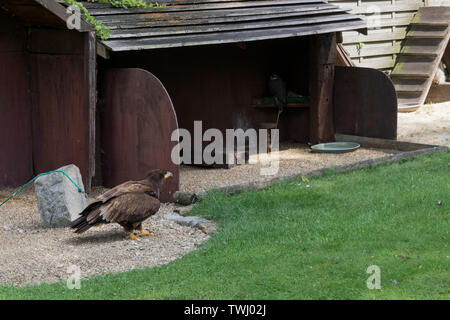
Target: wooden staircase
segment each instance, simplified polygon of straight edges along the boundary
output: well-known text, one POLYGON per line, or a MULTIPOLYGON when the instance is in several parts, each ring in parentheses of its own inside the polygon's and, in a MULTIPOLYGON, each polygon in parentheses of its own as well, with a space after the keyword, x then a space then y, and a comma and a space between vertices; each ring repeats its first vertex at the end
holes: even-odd
POLYGON ((420 9, 413 19, 402 50, 399 54, 397 63, 391 75, 398 97, 398 112, 409 112, 414 111, 426 102, 425 101, 440 62, 450 39, 450 7, 425 7, 420 9))

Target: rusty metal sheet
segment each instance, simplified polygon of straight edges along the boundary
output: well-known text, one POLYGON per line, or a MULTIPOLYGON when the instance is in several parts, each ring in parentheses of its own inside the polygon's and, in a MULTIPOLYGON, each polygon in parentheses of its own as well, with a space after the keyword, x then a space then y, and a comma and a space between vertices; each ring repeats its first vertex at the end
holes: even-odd
POLYGON ((176 143, 171 141, 172 132, 178 128, 177 118, 170 98, 166 90, 159 80, 151 73, 142 69, 130 68, 108 69, 103 76, 102 96, 103 100, 103 112, 100 120, 101 124, 101 136, 103 155, 103 184, 109 188, 128 180, 138 180, 143 179, 149 170, 159 168, 169 170, 174 174, 174 178, 170 180, 165 184, 161 198, 164 202, 173 201, 173 194, 179 190, 179 168, 171 161, 171 152, 176 143))
POLYGON ((334 95, 334 109, 336 133, 369 137, 375 138, 396 139, 397 135, 397 97, 393 83, 385 73, 374 69, 350 67, 335 67, 334 95))

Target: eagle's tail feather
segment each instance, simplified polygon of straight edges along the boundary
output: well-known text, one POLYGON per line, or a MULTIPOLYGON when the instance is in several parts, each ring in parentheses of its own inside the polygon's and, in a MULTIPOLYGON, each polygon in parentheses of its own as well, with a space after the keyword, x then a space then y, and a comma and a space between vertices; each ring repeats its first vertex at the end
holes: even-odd
POLYGON ((76 231, 75 229, 75 233, 79 234, 84 232, 91 228, 93 226, 91 225, 90 225, 86 222, 84 223, 79 226, 78 227, 76 231))
POLYGON ((82 216, 72 222, 70 226, 71 228, 76 229, 75 232, 76 233, 82 233, 88 230, 92 225, 88 223, 87 218, 85 215, 82 216))
POLYGON ((87 207, 80 213, 80 217, 75 220, 71 222, 70 226, 72 229, 76 229, 74 233, 82 233, 86 231, 92 227, 93 226, 102 221, 101 217, 98 215, 99 211, 97 210, 98 211, 94 220, 92 222, 91 218, 90 221, 87 220, 89 214, 101 206, 102 202, 94 202, 87 207))

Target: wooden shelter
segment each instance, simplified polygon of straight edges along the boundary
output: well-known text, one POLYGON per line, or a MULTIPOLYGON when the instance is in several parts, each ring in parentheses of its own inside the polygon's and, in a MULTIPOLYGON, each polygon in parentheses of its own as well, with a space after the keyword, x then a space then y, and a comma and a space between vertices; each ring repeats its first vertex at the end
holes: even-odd
POLYGON ((0 135, 4 151, 0 156, 0 185, 20 185, 39 172, 51 170, 68 163, 79 165, 88 188, 92 182, 112 186, 125 180, 141 178, 150 168, 163 167, 174 172, 175 178, 167 187, 162 199, 169 200, 178 188, 178 168, 170 159, 172 149, 176 142, 170 140, 172 132, 179 127, 192 131, 194 120, 203 120, 203 129, 216 128, 221 130, 257 128, 258 124, 276 119, 276 107, 257 103, 267 95, 267 81, 271 73, 276 73, 286 80, 289 90, 305 98, 304 103, 290 104, 280 120, 280 139, 311 143, 333 141, 335 132, 396 139, 396 96, 391 81, 381 72, 369 69, 335 68, 336 44, 342 31, 357 30, 364 32, 366 24, 361 18, 323 0, 253 0, 237 2, 230 0, 168 0, 160 2, 166 7, 154 9, 132 9, 114 8, 106 4, 83 2, 91 15, 110 29, 111 35, 106 41, 96 40, 92 27, 84 22, 80 30, 67 30, 66 25, 67 14, 62 0, 3 0, 0 4, 0 111, 0 135))

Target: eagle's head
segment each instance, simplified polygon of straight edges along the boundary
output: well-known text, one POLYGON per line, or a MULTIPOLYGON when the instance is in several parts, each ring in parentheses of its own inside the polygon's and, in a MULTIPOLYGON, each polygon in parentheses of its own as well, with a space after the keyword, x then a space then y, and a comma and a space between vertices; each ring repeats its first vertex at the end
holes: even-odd
POLYGON ((156 170, 152 170, 147 174, 146 179, 156 183, 161 182, 166 179, 171 178, 173 177, 173 173, 169 171, 161 169, 154 169, 156 170))

